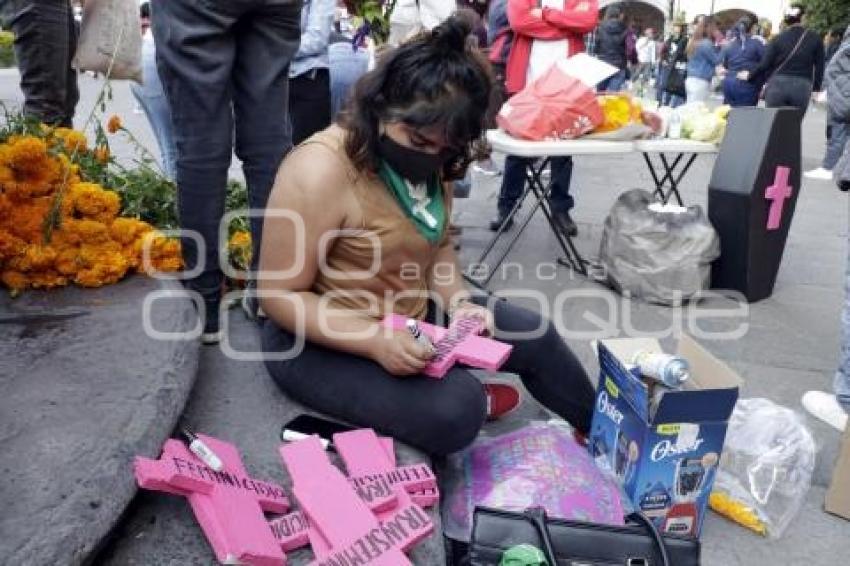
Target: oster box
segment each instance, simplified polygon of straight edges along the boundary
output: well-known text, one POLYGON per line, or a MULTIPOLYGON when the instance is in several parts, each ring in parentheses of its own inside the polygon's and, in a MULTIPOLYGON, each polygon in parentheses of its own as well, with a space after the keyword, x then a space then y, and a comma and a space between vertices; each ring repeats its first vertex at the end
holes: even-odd
POLYGON ((627 365, 637 351, 663 352, 655 339, 622 339, 601 341, 598 348, 600 376, 588 448, 598 464, 616 476, 635 507, 654 520, 660 531, 684 535, 699 536, 724 442, 728 421, 737 400, 741 378, 688 336, 682 335, 676 354, 688 360, 692 374, 681 390, 667 392, 651 415, 646 389, 627 365))

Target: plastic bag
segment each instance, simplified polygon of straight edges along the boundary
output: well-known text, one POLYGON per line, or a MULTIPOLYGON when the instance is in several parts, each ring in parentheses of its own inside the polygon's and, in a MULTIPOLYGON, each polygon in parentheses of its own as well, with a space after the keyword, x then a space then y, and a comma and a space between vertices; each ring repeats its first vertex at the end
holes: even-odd
POLYGON ((540 78, 509 99, 502 107, 497 117, 497 123, 500 128, 516 138, 537 141, 557 139, 573 139, 591 131, 604 122, 604 116, 594 91, 580 80, 568 75, 557 65, 553 65, 540 78))
POLYGON ((532 506, 543 506, 550 516, 562 518, 617 525, 623 525, 623 513, 619 487, 598 469, 587 450, 574 439, 572 429, 564 423, 532 422, 521 429, 502 435, 477 440, 470 448, 450 459, 443 488, 448 495, 443 510, 445 534, 454 540, 469 541, 474 508, 479 505, 510 510, 520 511, 532 506))
POLYGON ((719 256, 720 248, 718 235, 699 206, 678 207, 656 211, 649 208, 654 199, 648 191, 637 189, 621 194, 605 221, 599 257, 604 273, 602 280, 622 293, 654 303, 669 305, 686 300, 710 285, 710 263, 719 256))
POLYGON ((713 509, 752 530, 773 538, 780 537, 802 506, 810 486, 816 458, 816 445, 811 433, 798 413, 765 399, 756 398, 739 401, 730 419, 725 445, 710 501, 713 509))
POLYGON ((142 41, 139 8, 137 0, 86 0, 84 7, 79 39, 72 66, 79 70, 102 73, 113 79, 128 79, 142 83, 142 68, 141 59, 142 41))

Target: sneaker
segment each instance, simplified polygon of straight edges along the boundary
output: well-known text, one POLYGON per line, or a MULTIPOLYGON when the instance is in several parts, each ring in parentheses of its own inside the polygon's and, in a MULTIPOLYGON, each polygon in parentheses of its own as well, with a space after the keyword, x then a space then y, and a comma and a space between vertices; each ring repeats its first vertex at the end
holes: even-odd
POLYGON ((569 212, 553 212, 553 218, 558 226, 559 226, 562 233, 569 237, 576 237, 578 234, 578 230, 577 226, 570 216, 569 212))
POLYGON ((506 231, 511 229, 514 223, 513 217, 509 217, 500 213, 497 217, 490 221, 489 226, 490 231, 497 232, 503 224, 505 225, 504 230, 506 231))
POLYGON ((507 381, 492 381, 483 383, 487 400, 487 420, 491 421, 502 418, 512 413, 519 408, 521 401, 521 395, 519 390, 511 383, 507 381))
POLYGON ((214 345, 219 343, 224 336, 220 327, 220 315, 221 317, 220 301, 214 300, 205 301, 205 309, 204 328, 201 337, 202 344, 207 345, 214 345))
POLYGON ((808 391, 802 398, 802 403, 804 407, 810 414, 838 430, 843 432, 847 426, 848 418, 847 412, 837 400, 835 395, 819 391, 808 391))
POLYGON ((502 175, 502 171, 498 167, 492 159, 488 159, 483 161, 473 163, 473 169, 474 171, 483 175, 488 176, 494 177, 502 175))
POLYGON ((831 181, 833 178, 833 174, 831 170, 826 169, 820 166, 819 168, 805 172, 804 175, 806 178, 816 180, 822 180, 831 181))

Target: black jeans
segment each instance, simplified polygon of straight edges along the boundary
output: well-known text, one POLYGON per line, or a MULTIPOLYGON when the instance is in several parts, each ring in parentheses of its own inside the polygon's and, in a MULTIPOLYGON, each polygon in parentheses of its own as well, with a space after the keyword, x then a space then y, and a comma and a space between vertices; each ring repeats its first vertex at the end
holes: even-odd
POLYGON ((765 90, 765 103, 767 108, 786 107, 795 107, 799 109, 801 120, 808 108, 813 88, 812 81, 801 77, 786 75, 775 75, 768 83, 765 90))
MULTIPOLYGON (((369 427, 435 455, 444 455, 462 449, 474 440, 485 420, 486 400, 481 382, 465 368, 456 366, 441 380, 418 376, 394 377, 372 360, 323 347, 307 342, 302 353, 289 361, 266 361, 267 369, 283 391, 294 399, 313 409, 360 426, 369 427)), ((526 388, 540 402, 583 432, 589 431, 594 401, 594 390, 583 367, 550 322, 534 312, 491 297, 496 327, 496 338, 512 344, 514 348, 503 370, 519 374, 526 388), (541 337, 526 339, 505 339, 504 332, 527 332, 543 328, 541 337)), ((294 345, 294 336, 268 320, 263 329, 263 350, 268 353, 286 351, 294 345)), ((487 299, 476 299, 481 305, 487 299)))
POLYGON ((176 177, 181 228, 198 232, 206 244, 206 253, 201 258, 194 240, 184 237, 183 252, 186 268, 191 269, 202 261, 202 274, 186 284, 210 300, 218 300, 223 279, 218 257, 219 229, 225 207, 225 188, 233 149, 242 162, 248 189, 249 206, 259 214, 251 219, 254 265, 258 260, 262 229, 261 212, 265 207, 280 162, 292 144, 287 114, 289 63, 299 46, 301 1, 293 0, 152 0, 152 26, 157 48, 157 67, 171 108, 177 154, 176 177))
POLYGON ((14 47, 21 78, 20 85, 25 98, 24 113, 50 125, 71 127, 76 105, 79 99, 76 70, 71 68, 71 61, 75 53, 78 33, 69 0, 7 0, 8 4, 3 9, 1 15, 6 18, 6 23, 15 35, 14 47))
POLYGON ((298 145, 316 133, 328 127, 331 122, 331 104, 330 77, 328 69, 314 69, 296 77, 290 79, 289 102, 289 116, 291 121, 293 145, 298 145))
MULTIPOLYGON (((529 165, 534 162, 534 159, 514 156, 507 156, 505 161, 503 178, 498 199, 498 210, 501 217, 510 213, 526 186, 526 170, 529 165)), ((549 195, 549 201, 554 212, 569 212, 574 206, 574 199, 569 192, 573 167, 572 157, 552 157, 550 163, 552 186, 549 195)))

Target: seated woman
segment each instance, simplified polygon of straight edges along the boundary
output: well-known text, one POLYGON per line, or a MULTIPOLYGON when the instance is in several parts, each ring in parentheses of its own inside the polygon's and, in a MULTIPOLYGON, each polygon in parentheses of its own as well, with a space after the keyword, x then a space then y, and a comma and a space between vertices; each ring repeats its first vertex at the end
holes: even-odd
MULTIPOLYGON (((547 319, 499 299, 475 299, 464 289, 453 247, 446 233, 451 207, 451 193, 444 182, 469 164, 473 143, 481 137, 492 81, 487 61, 465 41, 471 30, 469 23, 455 15, 433 30, 390 52, 357 84, 350 108, 339 124, 319 133, 290 153, 280 168, 266 211, 259 283, 260 302, 268 317, 262 333, 267 369, 285 394, 313 409, 358 425, 372 428, 435 455, 451 453, 471 444, 488 415, 488 394, 482 382, 466 369, 454 366, 442 380, 418 375, 433 354, 407 331, 386 331, 379 322, 390 312, 443 325, 450 319, 481 316, 497 338, 515 346, 503 369, 519 374, 533 396, 585 433, 590 427, 594 393, 585 371, 547 319)), ((490 403, 489 413, 500 411, 490 403)))

